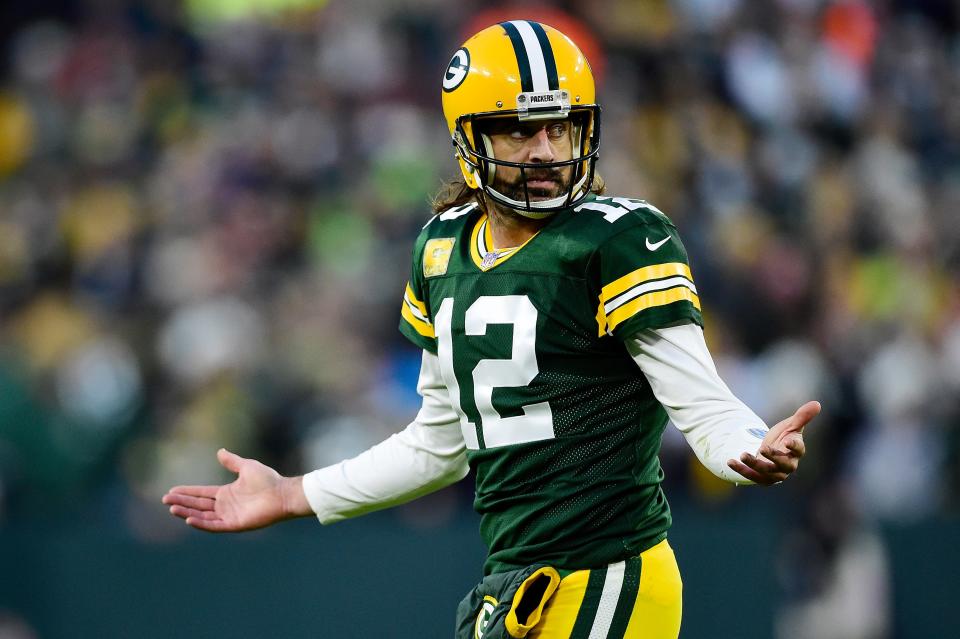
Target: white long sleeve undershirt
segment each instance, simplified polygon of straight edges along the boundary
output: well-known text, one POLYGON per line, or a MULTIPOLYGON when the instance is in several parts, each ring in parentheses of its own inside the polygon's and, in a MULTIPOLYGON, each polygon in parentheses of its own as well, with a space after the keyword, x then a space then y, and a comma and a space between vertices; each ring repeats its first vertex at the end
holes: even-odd
POLYGON ((449 394, 443 381, 437 356, 424 350, 417 390, 423 399, 418 415, 406 428, 355 457, 306 474, 303 479, 303 488, 308 501, 321 523, 327 524, 403 503, 435 491, 463 479, 469 471, 459 419, 449 400, 449 394))
POLYGON ((764 421, 734 395, 719 376, 699 326, 690 323, 672 327, 644 331, 626 342, 628 351, 644 373, 656 398, 664 407, 670 419, 682 434, 702 464, 718 477, 739 484, 753 484, 725 464, 730 459, 738 459, 743 452, 756 453, 768 429, 764 421))
MULTIPOLYGON (((353 458, 306 474, 303 479, 303 487, 308 501, 321 523, 327 524, 406 502, 461 480, 469 471, 459 419, 451 404, 436 356, 424 350, 418 388, 423 400, 418 416, 402 431, 353 458)), ((751 483, 726 466, 726 461, 745 452, 756 453, 767 427, 760 418, 735 397, 718 375, 699 326, 685 324, 673 327, 644 331, 626 343, 628 351, 646 376, 656 397, 702 463, 718 477, 740 484, 751 483)))

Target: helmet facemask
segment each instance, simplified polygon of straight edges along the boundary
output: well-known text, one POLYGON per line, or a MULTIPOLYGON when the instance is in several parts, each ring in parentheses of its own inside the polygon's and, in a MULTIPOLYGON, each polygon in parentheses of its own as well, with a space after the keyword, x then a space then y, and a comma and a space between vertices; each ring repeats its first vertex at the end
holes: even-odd
POLYGON ((506 117, 527 121, 531 120, 558 119, 557 111, 533 116, 521 111, 503 111, 467 114, 457 118, 453 139, 460 160, 467 165, 479 188, 496 202, 526 217, 541 219, 577 204, 589 195, 595 172, 595 165, 599 148, 600 110, 596 104, 572 107, 562 115, 570 120, 572 159, 552 162, 518 163, 495 158, 489 136, 485 132, 486 124, 494 120, 501 121, 506 117), (543 196, 531 192, 528 182, 542 175, 544 171, 560 171, 568 167, 573 167, 563 193, 547 199, 532 199, 543 196), (520 197, 513 197, 494 188, 497 166, 519 169, 520 197))

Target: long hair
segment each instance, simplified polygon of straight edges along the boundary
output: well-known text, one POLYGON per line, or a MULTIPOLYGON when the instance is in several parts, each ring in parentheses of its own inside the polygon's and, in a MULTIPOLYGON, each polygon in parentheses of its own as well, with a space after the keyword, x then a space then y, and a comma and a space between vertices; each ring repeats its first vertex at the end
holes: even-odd
MULTIPOLYGON (((463 205, 473 201, 483 205, 483 190, 469 188, 462 175, 452 180, 443 182, 439 190, 430 200, 431 207, 434 213, 439 213, 451 208, 463 205)), ((593 180, 591 184, 590 191, 597 195, 601 195, 605 189, 605 182, 598 172, 594 172, 593 180)))

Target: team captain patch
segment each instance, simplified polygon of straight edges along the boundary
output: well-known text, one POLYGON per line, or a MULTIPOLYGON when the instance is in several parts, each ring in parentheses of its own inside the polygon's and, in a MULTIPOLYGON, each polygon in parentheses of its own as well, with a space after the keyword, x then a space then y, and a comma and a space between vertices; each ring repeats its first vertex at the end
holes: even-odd
POLYGON ((456 238, 438 238, 427 241, 424 252, 423 261, 423 273, 425 277, 437 276, 446 274, 452 251, 456 238))

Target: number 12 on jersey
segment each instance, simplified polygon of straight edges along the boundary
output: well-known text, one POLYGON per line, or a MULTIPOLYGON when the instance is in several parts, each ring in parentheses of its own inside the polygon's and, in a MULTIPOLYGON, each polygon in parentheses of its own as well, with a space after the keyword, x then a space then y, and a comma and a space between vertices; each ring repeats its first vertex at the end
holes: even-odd
MULTIPOLYGON (((482 359, 475 366, 469 380, 462 380, 473 389, 473 398, 479 414, 484 446, 488 448, 551 439, 555 436, 551 410, 547 401, 521 406, 522 414, 504 418, 495 409, 492 402, 494 387, 522 387, 532 382, 539 372, 536 357, 536 332, 538 311, 526 295, 508 295, 504 296, 481 296, 469 306, 464 317, 465 334, 469 336, 485 336, 490 324, 510 324, 514 327, 510 359, 482 359)), ((461 426, 467 447, 475 450, 480 449, 477 425, 471 421, 462 408, 461 384, 456 375, 454 364, 456 357, 452 332, 453 298, 444 298, 433 321, 437 338, 438 354, 443 378, 449 390, 451 401, 460 418, 461 426)))

